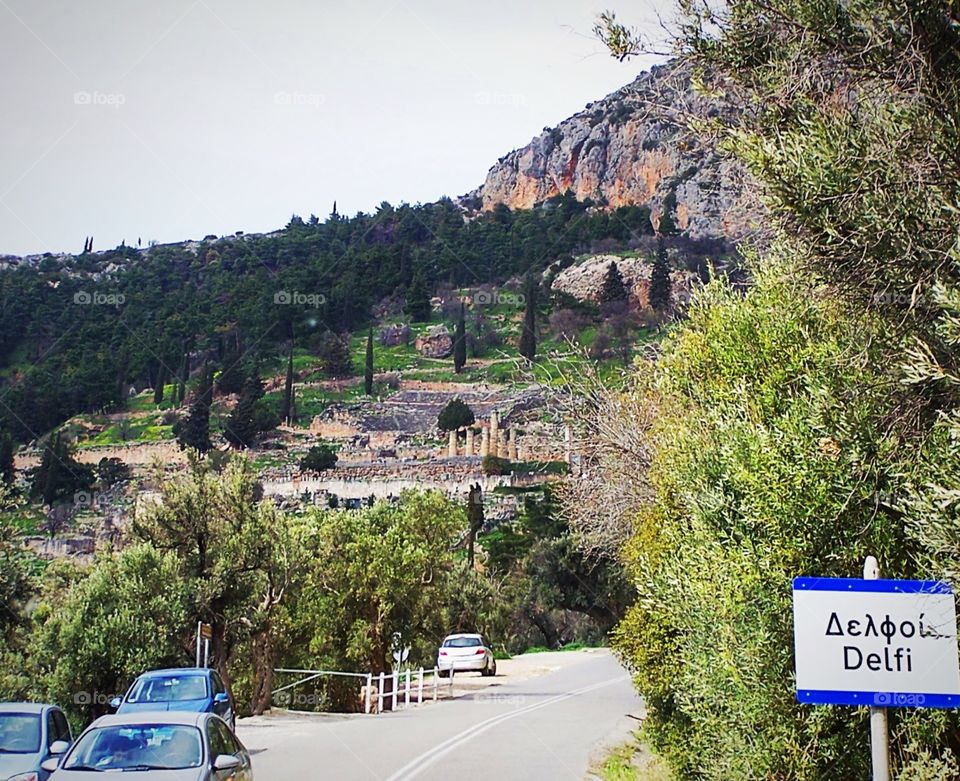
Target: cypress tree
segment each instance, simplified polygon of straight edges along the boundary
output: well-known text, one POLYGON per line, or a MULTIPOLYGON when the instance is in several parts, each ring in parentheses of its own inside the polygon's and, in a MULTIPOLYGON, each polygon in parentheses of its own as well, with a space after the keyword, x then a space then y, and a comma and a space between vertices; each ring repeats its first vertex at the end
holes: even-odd
POLYGON ((474 555, 476 536, 482 530, 485 520, 482 496, 482 490, 480 484, 475 484, 469 488, 468 507, 468 521, 469 525, 468 546, 468 565, 471 570, 474 566, 475 553, 474 555))
POLYGON ((197 397, 191 405, 186 419, 177 427, 176 436, 181 449, 191 447, 203 455, 214 447, 210 439, 209 426, 210 408, 212 401, 212 368, 208 365, 203 365, 197 397))
POLYGON ((287 370, 283 400, 281 411, 281 421, 288 425, 292 424, 294 420, 293 376, 293 342, 291 339, 288 360, 287 370))
POLYGON ((519 345, 519 353, 529 361, 534 361, 536 354, 536 322, 537 286, 532 274, 528 274, 526 285, 526 305, 522 330, 519 345))
POLYGON ((456 324, 453 349, 454 367, 456 373, 462 372, 466 362, 466 343, 465 322, 464 305, 461 301, 459 316, 456 324))
POLYGON ((627 300, 627 291, 620 270, 615 262, 611 262, 608 267, 600 293, 599 299, 601 304, 608 304, 627 300))
POLYGON ((373 342, 372 327, 368 329, 368 336, 366 346, 365 365, 364 384, 365 394, 371 397, 373 390, 374 362, 373 349, 373 342))
POLYGON ((227 419, 224 430, 224 437, 234 446, 240 448, 250 447, 253 443, 258 432, 256 417, 256 403, 263 394, 262 384, 258 376, 254 375, 247 379, 245 383, 236 406, 227 419))
POLYGON ((651 279, 649 293, 649 303, 652 308, 659 310, 669 305, 671 298, 671 290, 670 267, 663 236, 659 236, 658 241, 657 252, 651 274, 651 279))
POLYGON ((189 373, 189 353, 185 348, 183 355, 180 371, 176 403, 179 408, 185 403, 186 395, 186 383, 189 373))
POLYGON ((13 441, 9 433, 4 433, 0 440, 0 481, 8 485, 12 484, 15 476, 14 449, 13 441))
POLYGON ((428 322, 431 318, 432 308, 431 310, 430 292, 423 272, 418 269, 414 276, 412 283, 407 294, 406 311, 413 322, 428 322))
POLYGON ((166 366, 162 361, 157 370, 154 392, 154 404, 158 405, 162 403, 164 396, 164 388, 166 380, 166 366))

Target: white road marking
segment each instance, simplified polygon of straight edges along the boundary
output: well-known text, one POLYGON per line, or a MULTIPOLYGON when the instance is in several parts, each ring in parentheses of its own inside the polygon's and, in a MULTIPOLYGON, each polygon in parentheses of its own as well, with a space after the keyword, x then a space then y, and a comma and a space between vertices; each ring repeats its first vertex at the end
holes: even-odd
POLYGON ((407 781, 415 778, 429 767, 464 743, 506 721, 562 701, 602 688, 629 680, 628 676, 618 676, 608 680, 559 695, 538 703, 490 718, 466 729, 418 756, 386 779, 386 781, 407 781))

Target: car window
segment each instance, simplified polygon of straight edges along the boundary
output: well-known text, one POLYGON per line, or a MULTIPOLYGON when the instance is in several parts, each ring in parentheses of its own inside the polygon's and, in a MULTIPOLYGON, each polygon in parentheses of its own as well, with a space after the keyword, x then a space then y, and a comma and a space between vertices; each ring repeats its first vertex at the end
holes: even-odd
POLYGON ((40 750, 41 730, 41 722, 39 714, 19 713, 14 712, 0 714, 0 753, 35 753, 40 750))
POLYGON ((71 741, 71 733, 68 721, 63 713, 58 710, 52 711, 57 736, 55 740, 63 740, 69 742, 71 741))
POLYGON ((456 637, 452 638, 448 638, 443 642, 443 647, 461 648, 474 647, 478 647, 482 644, 480 638, 476 637, 456 637))
POLYGON ((205 676, 199 675, 181 675, 179 676, 159 676, 142 678, 135 684, 129 698, 129 702, 164 702, 203 699, 208 696, 205 676))
POLYGON ((222 754, 230 754, 235 753, 235 749, 231 749, 231 741, 227 741, 227 733, 220 721, 216 719, 210 719, 208 722, 208 740, 211 760, 222 754))
POLYGON ((219 674, 214 671, 211 675, 213 681, 214 687, 214 693, 224 693, 226 690, 222 680, 219 674))
POLYGON ((226 724, 223 721, 215 720, 218 728, 222 734, 224 744, 227 748, 227 753, 232 754, 236 754, 240 751, 240 747, 235 737, 226 724))
POLYGON ((90 769, 97 771, 122 770, 126 768, 146 768, 167 770, 200 767, 203 756, 200 731, 195 727, 187 725, 147 724, 138 724, 92 728, 83 734, 63 763, 64 770, 90 769))

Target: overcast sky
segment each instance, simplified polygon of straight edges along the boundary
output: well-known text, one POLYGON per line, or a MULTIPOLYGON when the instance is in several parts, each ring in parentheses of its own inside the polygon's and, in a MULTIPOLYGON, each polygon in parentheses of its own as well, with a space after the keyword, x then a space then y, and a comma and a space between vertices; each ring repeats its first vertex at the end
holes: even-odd
POLYGON ((373 210, 380 202, 424 202, 473 190, 500 156, 526 143, 546 125, 552 125, 627 82, 653 60, 620 64, 608 56, 590 32, 597 13, 613 4, 625 19, 653 30, 657 24, 653 0, 467 0, 348 0, 336 3, 313 0, 0 0, 0 106, 0 253, 81 251, 85 235, 94 235, 96 250, 155 239, 162 242, 242 231, 259 232, 284 226, 291 214, 327 216, 335 199, 342 214, 373 210))

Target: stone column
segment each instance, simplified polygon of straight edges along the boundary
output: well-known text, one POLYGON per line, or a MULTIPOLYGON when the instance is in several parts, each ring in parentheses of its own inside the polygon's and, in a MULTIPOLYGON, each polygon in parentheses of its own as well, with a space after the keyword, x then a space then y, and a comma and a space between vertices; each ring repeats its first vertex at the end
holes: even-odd
POLYGON ((475 451, 474 440, 475 433, 473 427, 468 427, 466 431, 465 456, 473 456, 475 451))
POLYGON ((490 453, 490 445, 489 428, 481 428, 480 457, 487 457, 490 453))
POLYGON ((457 453, 457 434, 456 430, 451 430, 448 435, 448 457, 456 457, 457 453))
POLYGON ((528 456, 526 444, 525 437, 520 437, 522 438, 518 438, 517 446, 518 460, 523 461, 528 460, 528 456))
POLYGON ((515 426, 510 426, 508 432, 508 442, 507 446, 508 458, 511 460, 517 460, 518 454, 517 448, 516 431, 515 426))
POLYGON ((506 459, 508 456, 508 451, 506 437, 506 431, 501 430, 498 434, 496 445, 496 454, 499 458, 506 459))
POLYGON ((499 439, 499 415, 497 411, 493 410, 490 415, 490 440, 492 447, 492 455, 497 455, 496 450, 499 439))

